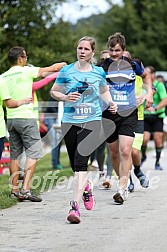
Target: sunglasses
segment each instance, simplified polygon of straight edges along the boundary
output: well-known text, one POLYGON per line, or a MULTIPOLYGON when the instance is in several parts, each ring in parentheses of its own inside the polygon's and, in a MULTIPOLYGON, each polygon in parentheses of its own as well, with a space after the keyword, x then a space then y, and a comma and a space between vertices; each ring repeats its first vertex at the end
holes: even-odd
POLYGON ((27 61, 28 57, 29 56, 22 55, 21 57, 26 59, 27 61))

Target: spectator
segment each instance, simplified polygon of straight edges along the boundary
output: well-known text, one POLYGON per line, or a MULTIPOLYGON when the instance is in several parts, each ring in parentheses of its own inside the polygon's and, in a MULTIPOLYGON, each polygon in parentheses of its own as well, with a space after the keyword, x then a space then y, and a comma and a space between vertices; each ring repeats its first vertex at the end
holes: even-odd
MULTIPOLYGON (((37 161, 41 156, 41 140, 36 120, 34 115, 33 108, 33 104, 25 105, 15 109, 7 109, 7 125, 10 136, 9 135, 10 149, 10 156, 11 160, 10 165, 11 185, 12 187, 11 196, 19 199, 20 200, 27 200, 38 202, 43 200, 39 197, 35 196, 30 189, 30 185, 32 177, 34 173, 37 161), (21 192, 18 185, 19 169, 19 158, 23 152, 24 147, 26 154, 26 161, 24 178, 23 182, 23 186, 21 192)), ((11 97, 16 100, 21 99, 28 96, 32 96, 32 87, 33 79, 39 77, 43 77, 46 72, 58 71, 67 63, 56 63, 51 66, 42 68, 36 67, 30 67, 26 66, 27 60, 27 55, 25 49, 21 47, 14 47, 9 50, 8 57, 11 67, 9 70, 2 74, 2 77, 6 80, 11 97)))
POLYGON ((63 167, 60 162, 60 150, 62 143, 63 142, 59 140, 62 138, 61 135, 60 129, 55 129, 54 126, 55 125, 57 124, 58 116, 58 102, 54 99, 51 97, 50 97, 46 106, 45 112, 44 121, 45 124, 48 129, 48 132, 51 149, 51 155, 52 169, 62 169, 63 167))
POLYGON ((165 108, 167 105, 167 95, 166 90, 164 84, 156 80, 155 69, 153 66, 147 66, 146 69, 151 76, 154 87, 155 85, 156 91, 153 97, 153 103, 152 107, 145 109, 144 114, 144 138, 142 148, 142 164, 146 159, 146 153, 148 141, 150 140, 152 134, 153 134, 153 138, 155 145, 156 153, 155 170, 163 170, 163 169, 160 165, 160 160, 161 154, 163 147, 163 121, 165 117, 165 108))
POLYGON ((6 134, 6 128, 4 116, 3 103, 4 100, 4 105, 8 107, 9 108, 16 108, 25 104, 32 102, 32 97, 31 97, 16 101, 12 100, 10 95, 9 92, 7 85, 5 81, 1 76, 0 79, 0 126, 1 124, 0 131, 0 158, 1 160, 2 153, 4 146, 4 141, 6 134))

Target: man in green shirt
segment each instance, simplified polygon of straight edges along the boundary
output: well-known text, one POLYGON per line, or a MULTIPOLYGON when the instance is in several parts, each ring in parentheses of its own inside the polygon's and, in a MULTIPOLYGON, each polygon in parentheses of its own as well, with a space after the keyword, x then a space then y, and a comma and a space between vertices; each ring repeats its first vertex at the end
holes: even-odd
POLYGON ((142 148, 142 162, 146 161, 146 156, 147 144, 151 137, 151 134, 153 134, 153 139, 155 143, 156 153, 155 170, 163 170, 161 166, 160 165, 160 160, 161 152, 163 148, 163 120, 165 117, 165 108, 167 105, 167 95, 165 85, 157 80, 156 79, 155 72, 155 68, 152 66, 147 66, 146 69, 151 75, 154 87, 156 88, 156 92, 153 97, 153 104, 151 108, 145 109, 144 114, 144 138, 142 148))
POLYGON ((10 95, 9 92, 8 88, 4 79, 0 76, 0 127, 0 160, 1 158, 2 153, 4 146, 4 141, 6 134, 6 127, 4 118, 3 101, 5 105, 10 108, 13 108, 21 106, 21 105, 30 103, 32 101, 32 97, 26 98, 22 100, 18 101, 16 101, 12 100, 10 95))
MULTIPOLYGON (((34 173, 37 161, 42 155, 41 140, 37 124, 33 110, 33 104, 31 104, 20 106, 22 107, 11 109, 7 107, 7 125, 10 136, 9 138, 10 146, 11 161, 10 166, 10 172, 11 178, 10 178, 12 190, 11 195, 12 197, 16 197, 20 200, 29 200, 35 202, 39 202, 43 200, 39 197, 35 196, 30 189, 31 180, 34 173), (23 152, 24 148, 26 155, 26 160, 25 173, 23 181, 23 186, 20 192, 18 185, 19 169, 19 160, 23 152)), ((27 55, 25 49, 21 47, 12 47, 9 52, 8 57, 11 67, 9 70, 2 74, 2 77, 6 80, 10 94, 13 100, 17 100, 32 96, 32 87, 33 79, 39 77, 44 77, 48 72, 52 72, 59 71, 66 63, 64 62, 60 63, 56 63, 48 67, 30 67, 26 66, 27 60, 27 55)))

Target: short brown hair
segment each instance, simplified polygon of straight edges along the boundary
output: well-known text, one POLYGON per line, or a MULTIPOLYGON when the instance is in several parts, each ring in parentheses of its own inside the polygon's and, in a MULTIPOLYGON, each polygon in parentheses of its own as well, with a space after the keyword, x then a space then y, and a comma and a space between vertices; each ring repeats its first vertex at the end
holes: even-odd
POLYGON ((17 62, 18 57, 23 56, 25 51, 26 50, 22 47, 16 46, 12 48, 11 48, 8 54, 8 59, 11 65, 16 64, 17 62))
POLYGON ((116 32, 116 33, 112 35, 108 38, 108 42, 107 44, 108 48, 111 48, 116 46, 116 44, 119 44, 123 50, 124 50, 126 46, 126 42, 125 38, 120 32, 116 32))

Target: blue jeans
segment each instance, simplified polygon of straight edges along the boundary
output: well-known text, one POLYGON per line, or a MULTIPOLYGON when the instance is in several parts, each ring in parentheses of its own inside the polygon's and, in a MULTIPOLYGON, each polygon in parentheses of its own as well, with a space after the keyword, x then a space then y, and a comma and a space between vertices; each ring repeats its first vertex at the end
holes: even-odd
POLYGON ((51 155, 52 167, 55 168, 56 168, 57 165, 60 164, 60 150, 62 142, 61 140, 60 142, 61 136, 62 138, 61 130, 54 129, 52 126, 56 123, 56 119, 50 118, 45 118, 44 121, 45 125, 47 126, 48 130, 49 139, 51 148, 51 155))

